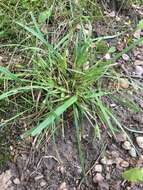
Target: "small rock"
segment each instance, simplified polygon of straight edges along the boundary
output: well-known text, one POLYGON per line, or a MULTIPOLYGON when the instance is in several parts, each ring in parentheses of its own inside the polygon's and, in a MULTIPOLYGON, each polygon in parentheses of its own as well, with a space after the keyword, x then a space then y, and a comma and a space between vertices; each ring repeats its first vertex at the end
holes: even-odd
POLYGON ((0 56, 0 62, 4 59, 2 58, 4 57, 0 56))
POLYGON ((109 15, 107 16, 111 17, 115 17, 116 15, 115 11, 113 11, 107 14, 109 15))
POLYGON ((35 180, 36 181, 37 181, 43 178, 43 175, 39 175, 34 178, 35 180))
POLYGON ((136 75, 137 75, 141 77, 143 74, 143 67, 142 66, 138 66, 138 64, 135 68, 135 71, 136 75))
POLYGON ((138 157, 137 156, 136 150, 132 147, 129 151, 129 154, 134 158, 138 157))
POLYGON ((140 38, 141 33, 141 29, 137 29, 134 34, 134 37, 138 39, 140 38))
MULTIPOLYGON (((101 190, 109 190, 110 188, 108 182, 104 182, 106 181, 103 182, 98 184, 100 189, 101 190)), ((110 177, 110 179, 111 179, 111 178, 110 177)))
POLYGON ((97 164, 95 167, 95 172, 101 173, 102 171, 102 165, 101 164, 97 164))
POLYGON ((138 122, 140 125, 140 127, 142 127, 143 121, 143 115, 141 114, 134 114, 132 117, 134 121, 138 122))
POLYGON ((88 60, 83 66, 84 70, 88 70, 90 66, 90 62, 88 60))
POLYGON ((135 66, 139 66, 143 65, 143 61, 141 60, 136 60, 134 63, 135 66))
POLYGON ((136 136, 136 141, 139 147, 143 149, 143 137, 141 136, 137 137, 136 136))
POLYGON ((126 54, 123 54, 122 56, 123 60, 127 61, 131 58, 126 54))
POLYGON ((110 53, 106 53, 104 57, 106 60, 110 60, 111 58, 111 57, 110 53))
POLYGON ((66 182, 64 182, 60 185, 59 190, 67 190, 67 187, 66 182))
POLYGON ((61 172, 59 173, 64 174, 66 172, 65 167, 61 165, 62 166, 58 166, 57 168, 58 172, 61 172))
POLYGON ((96 183, 102 182, 104 179, 104 177, 99 173, 97 173, 93 178, 93 182, 96 183))
POLYGON ((143 108, 143 101, 141 99, 139 102, 140 107, 143 108))
POLYGON ((113 108, 117 106, 117 105, 113 103, 109 105, 112 107, 113 108))
POLYGON ((117 16, 115 17, 117 18, 115 18, 117 22, 121 20, 121 18, 117 16))
POLYGON ((113 164, 113 160, 109 159, 108 160, 105 156, 104 158, 102 158, 100 162, 105 165, 112 165, 113 164))
POLYGON ((137 49, 135 49, 134 48, 133 53, 136 58, 140 53, 141 52, 137 49))
POLYGON ((106 165, 108 166, 113 164, 113 160, 109 159, 109 161, 108 159, 106 165))
POLYGON ((121 88, 127 89, 128 87, 129 89, 129 83, 128 79, 121 79, 119 83, 121 88))
POLYGON ((142 154, 139 158, 138 162, 137 160, 137 165, 138 167, 142 167, 143 163, 143 156, 142 154))
POLYGON ((128 162, 123 160, 120 164, 120 166, 125 168, 129 167, 129 163, 128 162))
POLYGON ((109 172, 106 174, 106 179, 109 180, 111 179, 111 176, 109 172))
POLYGON ((143 61, 143 54, 141 53, 137 55, 137 59, 141 61, 143 61))
POLYGON ((106 168, 107 173, 108 172, 110 171, 110 167, 108 165, 106 168))
POLYGON ((41 188, 42 187, 46 185, 47 184, 45 180, 42 180, 40 183, 41 188))
POLYGON ((100 162, 102 163, 100 164, 106 165, 107 162, 107 158, 105 157, 103 158, 102 158, 100 162))
POLYGON ((77 30, 81 30, 81 25, 79 24, 77 24, 76 28, 77 30))
POLYGON ((130 142, 129 141, 125 141, 122 145, 122 147, 126 150, 130 150, 132 147, 130 142))
POLYGON ((77 173, 80 174, 82 173, 82 168, 80 167, 77 168, 77 173))
POLYGON ((120 168, 120 164, 124 161, 122 158, 118 157, 117 156, 116 161, 117 168, 120 168))
POLYGON ((122 142, 126 141, 127 137, 125 133, 121 132, 122 133, 118 133, 116 136, 116 138, 117 142, 122 142))
POLYGON ((112 151, 111 154, 113 158, 115 158, 119 157, 119 152, 117 151, 112 151))
POLYGON ((20 180, 17 178, 16 177, 13 181, 14 184, 19 185, 20 184, 20 180))

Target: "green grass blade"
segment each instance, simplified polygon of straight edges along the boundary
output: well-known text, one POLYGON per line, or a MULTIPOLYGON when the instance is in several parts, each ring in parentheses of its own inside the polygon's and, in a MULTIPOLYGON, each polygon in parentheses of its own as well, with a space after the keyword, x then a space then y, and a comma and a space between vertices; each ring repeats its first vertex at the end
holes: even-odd
POLYGON ((62 114, 72 105, 77 101, 77 97, 75 96, 72 97, 66 101, 60 106, 52 113, 50 113, 48 117, 41 123, 35 128, 34 128, 28 132, 27 132, 21 136, 22 138, 27 137, 30 133, 30 135, 35 136, 40 134, 42 130, 46 128, 53 123, 56 119, 58 117, 62 114))
POLYGON ((49 47, 49 42, 48 44, 47 39, 46 41, 43 35, 37 27, 37 24, 36 27, 37 31, 36 31, 33 29, 19 22, 16 22, 16 24, 17 24, 23 28, 34 36, 38 38, 42 43, 48 47, 49 47))
POLYGON ((13 95, 15 95, 19 93, 23 93, 33 89, 43 89, 47 91, 47 88, 46 88, 42 86, 34 86, 30 85, 32 86, 28 86, 16 88, 4 93, 0 95, 0 100, 2 100, 9 97, 13 95))
POLYGON ((7 77, 14 80, 20 80, 16 75, 10 72, 7 68, 0 66, 0 75, 2 73, 3 74, 7 77))
POLYGON ((81 132, 79 126, 80 126, 79 121, 79 115, 78 110, 76 106, 73 106, 74 115, 74 119, 76 131, 76 135, 78 148, 79 154, 80 163, 82 168, 83 175, 84 179, 86 175, 85 174, 85 169, 84 165, 85 161, 84 162, 84 157, 81 145, 81 132))
POLYGON ((107 109, 106 106, 104 106, 101 100, 97 97, 95 97, 95 98, 97 102, 96 103, 99 108, 101 112, 100 116, 102 120, 102 122, 103 120, 105 124, 106 122, 111 131, 114 136, 115 136, 115 130, 110 120, 110 116, 112 115, 109 115, 108 111, 107 113, 107 109), (101 115, 102 113, 102 117, 101 115))

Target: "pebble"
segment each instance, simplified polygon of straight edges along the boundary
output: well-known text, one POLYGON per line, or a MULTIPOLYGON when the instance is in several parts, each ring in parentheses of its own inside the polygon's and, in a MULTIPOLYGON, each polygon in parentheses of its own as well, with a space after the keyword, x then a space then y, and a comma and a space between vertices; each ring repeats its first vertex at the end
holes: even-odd
POLYGON ((125 141, 122 145, 122 149, 123 148, 126 150, 130 150, 132 147, 130 142, 129 141, 125 141))
POLYGON ((112 151, 111 154, 113 158, 115 158, 119 157, 119 152, 117 151, 112 151))
POLYGON ((121 79, 121 81, 119 83, 121 88, 127 89, 129 87, 129 83, 128 79, 121 79))
POLYGON ((64 182, 60 185, 59 190, 67 190, 67 187, 66 182, 64 182))
POLYGON ((143 65, 143 61, 141 60, 136 60, 134 63, 135 66, 139 66, 143 65))
POLYGON ((129 163, 128 162, 123 160, 120 164, 120 166, 125 168, 129 167, 129 163))
POLYGON ((137 165, 138 167, 142 167, 143 163, 143 155, 141 155, 138 160, 137 163, 137 165))
POLYGON ((95 172, 101 173, 102 171, 102 165, 101 164, 97 164, 95 167, 95 172))
POLYGON ((110 173, 107 173, 106 175, 106 179, 109 180, 111 179, 111 177, 110 173))
POLYGON ((47 184, 45 180, 42 180, 40 183, 41 188, 42 187, 46 185, 47 184))
POLYGON ((143 108, 143 101, 141 99, 139 102, 140 107, 143 108))
POLYGON ((127 61, 131 58, 126 54, 123 54, 122 56, 123 60, 127 61))
POLYGON ((34 178, 35 180, 36 181, 37 181, 43 178, 43 175, 39 175, 34 178))
POLYGON ((82 173, 82 168, 80 167, 77 168, 77 173, 80 174, 82 173))
POLYGON ((127 137, 125 133, 121 132, 122 133, 118 133, 116 136, 116 138, 117 142, 122 142, 126 141, 127 137))
POLYGON ((2 58, 4 57, 0 56, 0 62, 4 59, 2 58))
POLYGON ((66 171, 65 167, 61 165, 57 167, 58 172, 61 172, 59 173, 64 174, 66 171))
POLYGON ((140 78, 143 74, 143 67, 138 65, 136 65, 135 70, 136 75, 140 76, 140 78))
POLYGON ((137 59, 140 59, 138 60, 143 61, 143 55, 142 54, 138 54, 140 55, 137 55, 137 59))
POLYGON ((120 168, 121 163, 124 161, 122 158, 118 157, 117 156, 116 161, 117 168, 120 168))
POLYGON ((133 53, 136 58, 140 53, 141 52, 137 49, 135 49, 134 48, 133 53))
POLYGON ((105 165, 112 165, 113 164, 113 160, 109 159, 108 160, 105 156, 104 158, 102 158, 100 162, 105 165))
POLYGON ((110 60, 111 58, 111 57, 110 53, 106 53, 104 57, 106 60, 110 60))
POLYGON ((132 156, 130 157, 136 158, 137 156, 137 154, 135 148, 132 147, 129 151, 129 154, 132 156))
POLYGON ((17 178, 16 177, 13 181, 14 184, 19 185, 20 184, 20 180, 17 178))
POLYGON ((109 105, 114 108, 114 107, 118 106, 117 105, 113 103, 109 105))
POLYGON ((137 29, 134 34, 134 37, 137 39, 139 39, 141 34, 141 29, 137 29))
POLYGON ((142 150, 143 148, 143 136, 138 136, 140 137, 136 137, 136 141, 138 145, 142 150))
POLYGON ((136 114, 132 116, 133 120, 139 123, 140 123, 140 127, 142 127, 141 123, 142 125, 143 123, 143 115, 141 114, 136 114))
POLYGON ((96 183, 102 182, 104 179, 104 177, 99 173, 97 173, 93 178, 93 182, 96 183))
POLYGON ((115 17, 116 15, 115 11, 113 11, 107 14, 109 15, 107 16, 111 17, 115 17))

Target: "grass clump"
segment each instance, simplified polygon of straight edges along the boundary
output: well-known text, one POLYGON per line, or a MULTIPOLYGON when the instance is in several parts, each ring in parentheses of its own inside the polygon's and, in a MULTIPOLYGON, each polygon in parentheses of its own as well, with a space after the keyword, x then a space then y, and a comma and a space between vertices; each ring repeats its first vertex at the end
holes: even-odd
MULTIPOLYGON (((19 8, 18 11, 24 10, 25 19, 21 23, 22 14, 18 12, 6 21, 3 23, 4 33, 5 34, 7 26, 9 31, 12 30, 18 38, 15 39, 22 39, 18 34, 19 29, 23 41, 17 45, 20 50, 32 55, 29 65, 23 67, 17 71, 11 73, 7 68, 0 67, 0 72, 1 76, 0 81, 1 85, 0 92, 0 104, 5 100, 7 106, 14 105, 14 113, 13 117, 1 121, 1 127, 5 126, 17 118, 26 119, 29 126, 34 125, 30 130, 28 126, 25 133, 20 136, 23 138, 30 136, 36 136, 45 133, 48 129, 53 131, 53 126, 65 126, 67 121, 75 125, 80 156, 82 161, 81 142, 81 124, 85 118, 88 120, 96 136, 100 137, 100 132, 103 128, 109 128, 111 133, 114 135, 118 129, 125 131, 123 127, 118 120, 110 107, 106 102, 106 98, 117 99, 117 89, 113 84, 113 88, 109 88, 109 81, 120 81, 124 78, 116 73, 113 67, 115 62, 125 53, 138 44, 143 39, 140 39, 124 49, 121 53, 117 53, 115 48, 110 49, 107 44, 106 40, 120 36, 119 35, 111 36, 107 36, 96 38, 92 36, 92 22, 97 13, 101 15, 100 11, 90 13, 91 8, 97 7, 95 2, 86 7, 86 1, 81 1, 77 4, 71 1, 49 1, 47 7, 42 8, 40 1, 32 1, 31 2, 22 0, 18 4, 19 8), (107 53, 111 53, 111 59, 108 60, 103 57, 107 53), (40 13, 32 10, 34 6, 37 6, 40 13), (35 12, 29 17, 28 11, 35 12), (9 26, 12 20, 15 26, 9 26), (47 30, 46 26, 51 26, 47 30), (59 29, 63 26, 62 31, 59 29), (103 56, 98 57, 98 54, 103 56)), ((9 1, 11 6, 15 6, 16 1, 9 1)), ((119 100, 122 94, 122 88, 118 93, 119 100)), ((4 1, 1 5, 6 5, 8 1, 4 1)), ((130 87, 133 84, 131 80, 129 81, 130 87)), ((134 107, 129 101, 130 107, 134 107)), ((5 112, 4 108, 0 109, 5 112)))
MULTIPOLYGON (((110 60, 101 59, 97 61, 95 52, 96 48, 94 46, 96 40, 99 42, 97 38, 92 40, 90 30, 86 30, 82 21, 79 29, 74 36, 73 33, 65 35, 62 39, 59 40, 57 44, 50 44, 45 38, 39 27, 34 16, 32 14, 32 19, 34 24, 34 28, 29 27, 21 23, 17 22, 17 24, 35 37, 41 43, 40 48, 35 48, 34 51, 33 63, 31 68, 22 73, 13 74, 8 71, 1 68, 1 72, 6 75, 8 79, 16 82, 12 89, 0 95, 0 100, 21 94, 24 94, 31 91, 32 96, 29 100, 29 96, 24 97, 27 103, 35 106, 32 106, 33 110, 38 111, 43 118, 39 119, 40 124, 21 136, 25 137, 29 135, 35 136, 40 134, 44 130, 51 127, 56 121, 61 122, 65 116, 68 117, 69 110, 72 116, 73 115, 81 120, 86 117, 94 129, 95 129, 96 133, 100 131, 100 126, 108 126, 114 135, 115 130, 111 121, 111 117, 114 123, 123 130, 122 127, 108 106, 104 102, 104 97, 114 95, 117 89, 108 90, 108 82, 105 86, 105 78, 106 76, 106 81, 111 78, 117 77, 112 68, 113 62, 123 54, 121 53, 116 55, 110 60), (74 37, 75 41, 73 42, 70 40, 74 37)), ((135 45, 131 45, 131 47, 125 49, 123 52, 124 53, 135 45)), ((106 46, 103 52, 108 51, 106 46)), ((100 37, 99 40, 103 40, 100 37)), ((100 49, 103 49, 102 45, 100 49)))

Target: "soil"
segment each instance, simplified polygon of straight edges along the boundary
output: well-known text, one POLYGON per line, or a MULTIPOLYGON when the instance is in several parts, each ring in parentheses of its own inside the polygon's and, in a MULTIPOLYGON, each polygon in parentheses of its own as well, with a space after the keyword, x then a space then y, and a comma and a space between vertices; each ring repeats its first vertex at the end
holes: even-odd
MULTIPOLYGON (((131 167, 143 167, 143 148, 139 147, 137 140, 136 142, 137 137, 143 137, 142 126, 143 128, 143 112, 142 110, 136 113, 129 110, 124 106, 120 106, 115 102, 108 102, 109 106, 114 107, 115 111, 128 134, 130 135, 133 145, 128 140, 128 138, 120 130, 115 137, 111 136, 109 132, 103 126, 102 133, 102 139, 93 138, 93 132, 91 127, 86 120, 83 124, 82 143, 82 149, 84 153, 85 173, 86 178, 83 177, 82 169, 80 164, 75 131, 75 127, 72 125, 67 125, 65 128, 65 134, 61 137, 61 128, 57 132, 55 138, 44 138, 39 143, 38 139, 28 139, 24 142, 19 141, 7 143, 10 148, 11 156, 11 161, 7 161, 4 167, 1 167, 0 172, 0 190, 143 190, 143 184, 129 183, 122 178, 122 172, 131 167)), ((142 82, 143 68, 143 46, 139 46, 128 54, 129 58, 125 57, 120 60, 123 66, 119 68, 119 71, 126 75, 128 80, 132 75, 137 82, 142 82)), ((143 94, 139 90, 137 94, 134 90, 131 94, 133 98, 139 105, 141 110, 143 107, 143 94)), ((119 39, 120 43, 114 40, 110 43, 120 45, 124 43, 124 39, 119 39)), ((128 84, 126 91, 130 91, 128 84)), ((96 31, 99 36, 101 31, 96 31)), ((16 131, 15 137, 18 133, 16 131)))

